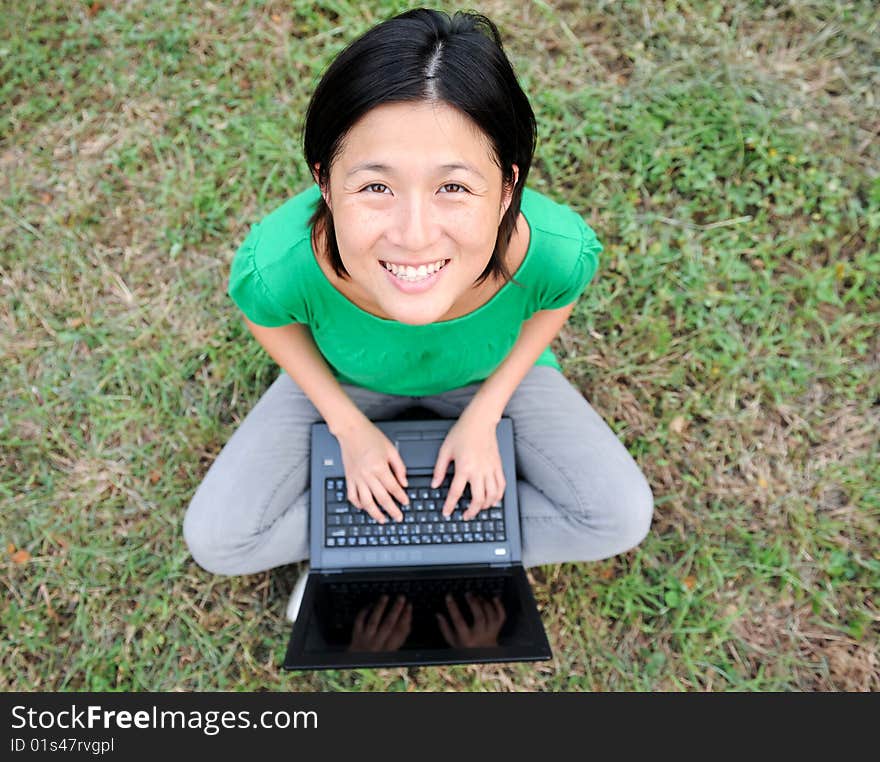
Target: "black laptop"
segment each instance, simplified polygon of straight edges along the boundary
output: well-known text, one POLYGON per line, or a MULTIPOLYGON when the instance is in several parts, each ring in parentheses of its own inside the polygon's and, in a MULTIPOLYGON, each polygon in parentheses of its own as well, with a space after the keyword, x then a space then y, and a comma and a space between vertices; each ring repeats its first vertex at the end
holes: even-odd
POLYGON ((471 496, 467 487, 450 518, 441 513, 454 472, 452 463, 443 482, 435 490, 430 484, 440 447, 455 419, 412 419, 374 422, 397 447, 407 468, 409 506, 401 506, 405 521, 381 524, 348 502, 340 446, 324 422, 312 425, 311 440, 310 570, 283 664, 287 670, 332 669, 548 660, 553 656, 522 563, 512 420, 503 416, 496 429, 506 484, 503 501, 465 522, 462 517, 471 496))

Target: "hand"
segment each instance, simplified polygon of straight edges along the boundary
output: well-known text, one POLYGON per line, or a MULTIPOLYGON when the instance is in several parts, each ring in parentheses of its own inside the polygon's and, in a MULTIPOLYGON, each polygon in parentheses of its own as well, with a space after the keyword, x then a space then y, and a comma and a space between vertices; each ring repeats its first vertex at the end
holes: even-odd
POLYGON ((465 521, 475 517, 479 512, 497 504, 503 497, 506 485, 501 462, 496 433, 497 423, 488 423, 475 412, 466 409, 449 431, 440 449, 433 476, 432 488, 443 482, 450 460, 455 462, 454 475, 442 511, 444 516, 450 516, 465 487, 469 482, 471 496, 470 505, 463 515, 465 521))
POLYGON ((452 595, 446 595, 446 604, 452 626, 440 612, 436 613, 438 624, 443 635, 449 645, 456 648, 490 647, 497 646, 498 635, 506 618, 505 612, 498 596, 494 597, 491 602, 468 592, 464 594, 474 622, 468 627, 452 595))
POLYGON ((409 499, 404 489, 407 485, 405 465, 396 448, 383 432, 368 419, 337 435, 341 451, 346 479, 348 501, 357 508, 364 510, 378 522, 384 524, 388 520, 377 505, 376 500, 392 518, 399 522, 403 520, 403 514, 392 498, 405 505, 409 505, 409 499))
POLYGON ((388 595, 382 595, 373 607, 371 614, 369 605, 360 610, 356 616, 349 651, 369 652, 398 650, 403 644, 410 633, 413 607, 402 595, 398 595, 393 605, 383 617, 388 600, 388 595))

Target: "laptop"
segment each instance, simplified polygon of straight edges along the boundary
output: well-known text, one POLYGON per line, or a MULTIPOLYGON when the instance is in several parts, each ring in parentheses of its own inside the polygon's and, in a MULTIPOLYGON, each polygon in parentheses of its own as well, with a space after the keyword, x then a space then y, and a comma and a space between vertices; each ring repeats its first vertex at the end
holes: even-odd
POLYGON ((512 419, 503 416, 496 429, 506 486, 502 501, 465 522, 461 516, 470 499, 469 484, 450 517, 444 518, 441 512, 455 470, 452 462, 442 484, 432 490, 431 481, 439 449, 455 420, 417 416, 375 423, 396 446, 407 468, 409 506, 401 506, 405 521, 380 523, 348 503, 340 446, 324 422, 313 424, 311 431, 310 569, 283 663, 286 670, 343 669, 547 660, 553 656, 522 562, 520 526, 517 499, 512 419))

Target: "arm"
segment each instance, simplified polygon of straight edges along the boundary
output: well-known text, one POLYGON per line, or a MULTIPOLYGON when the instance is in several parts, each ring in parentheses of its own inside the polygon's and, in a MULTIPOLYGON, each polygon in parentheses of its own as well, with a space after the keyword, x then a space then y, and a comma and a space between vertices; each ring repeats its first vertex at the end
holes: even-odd
POLYGON ((505 359, 482 384, 449 432, 439 452, 431 485, 436 487, 443 479, 450 461, 455 461, 455 472, 442 511, 444 516, 449 516, 462 494, 466 483, 470 483, 471 495, 470 505, 463 515, 464 520, 472 519, 481 511, 497 503, 503 496, 506 484, 502 470, 496 435, 496 427, 511 396, 528 371, 568 318, 574 307, 574 303, 558 309, 539 311, 525 322, 513 347, 505 359))
POLYGON ((296 323, 278 327, 266 327, 255 324, 244 316, 245 323, 255 338, 280 367, 295 381, 315 406, 334 435, 338 437, 340 433, 367 419, 348 396, 330 370, 325 360, 317 348, 308 326, 296 323))
POLYGON ((575 306, 574 302, 561 308, 537 312, 523 324, 519 337, 508 355, 490 376, 484 380, 480 388, 469 404, 467 410, 476 412, 479 420, 489 420, 497 425, 512 394, 543 351, 550 343, 568 319, 575 306))

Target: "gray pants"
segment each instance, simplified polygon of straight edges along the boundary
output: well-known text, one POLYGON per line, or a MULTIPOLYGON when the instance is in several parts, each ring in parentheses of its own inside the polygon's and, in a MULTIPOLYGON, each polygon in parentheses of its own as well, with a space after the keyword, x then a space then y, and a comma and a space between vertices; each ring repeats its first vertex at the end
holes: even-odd
MULTIPOLYGON (((536 365, 529 371, 512 396, 503 414, 514 419, 517 488, 522 530, 524 567, 567 561, 591 561, 610 557, 636 546, 648 533, 653 509, 653 496, 644 475, 611 429, 556 368, 536 365)), ((234 433, 209 470, 190 503, 183 524, 184 537, 196 563, 215 574, 236 575, 254 573, 308 558, 309 468, 310 425, 322 418, 305 394, 286 373, 281 373, 234 433)), ((359 409, 371 420, 390 419, 416 404, 447 418, 457 418, 481 386, 477 383, 437 395, 410 397, 381 394, 349 384, 342 387, 359 409)))

